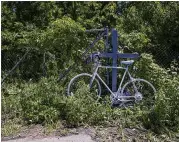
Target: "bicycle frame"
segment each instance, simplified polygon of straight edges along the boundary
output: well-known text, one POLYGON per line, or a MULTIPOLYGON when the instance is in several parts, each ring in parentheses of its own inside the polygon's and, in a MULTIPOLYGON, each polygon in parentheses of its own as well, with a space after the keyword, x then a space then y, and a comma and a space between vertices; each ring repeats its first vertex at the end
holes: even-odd
MULTIPOLYGON (((127 74, 129 75, 130 81, 133 81, 134 79, 131 75, 128 70, 128 66, 124 67, 119 67, 107 66, 103 66, 98 64, 92 75, 92 78, 90 82, 90 86, 91 86, 96 76, 97 76, 97 77, 104 85, 112 95, 112 96, 116 98, 116 97, 121 98, 134 98, 134 96, 123 96, 120 94, 120 90, 121 92, 123 82, 126 75, 127 74), (124 69, 125 71, 123 75, 122 79, 118 88, 117 92, 112 92, 112 91, 105 82, 100 76, 98 73, 97 74, 99 68, 107 68, 105 69, 109 68, 124 69)), ((133 84, 134 88, 137 93, 138 91, 134 83, 133 84)), ((132 100, 128 100, 126 101, 130 101, 132 100)))

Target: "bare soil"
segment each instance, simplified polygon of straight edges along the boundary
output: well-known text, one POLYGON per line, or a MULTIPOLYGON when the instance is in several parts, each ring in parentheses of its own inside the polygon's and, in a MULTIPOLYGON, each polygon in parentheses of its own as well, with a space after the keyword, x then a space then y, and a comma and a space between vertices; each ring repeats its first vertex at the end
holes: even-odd
POLYGON ((52 132, 47 132, 47 131, 43 126, 39 125, 34 125, 27 128, 27 127, 22 129, 20 133, 14 136, 2 137, 1 141, 6 142, 4 141, 11 142, 48 142, 66 142, 64 141, 73 142, 94 142, 93 138, 90 136, 94 135, 94 132, 92 130, 83 128, 77 128, 79 129, 71 128, 72 129, 63 128, 56 130, 50 131, 52 132))
MULTIPOLYGON (((5 141, 10 142, 61 142, 120 142, 124 141, 135 142, 135 141, 140 142, 146 142, 150 141, 148 136, 149 132, 147 130, 140 128, 130 128, 120 129, 120 127, 114 126, 109 127, 96 126, 98 127, 78 128, 67 128, 61 127, 57 129, 50 132, 47 132, 47 131, 43 126, 39 125, 34 125, 27 128, 22 129, 20 133, 15 136, 2 137, 2 141, 5 142, 5 141)), ((178 141, 178 139, 174 140, 171 141, 173 142, 178 141)))

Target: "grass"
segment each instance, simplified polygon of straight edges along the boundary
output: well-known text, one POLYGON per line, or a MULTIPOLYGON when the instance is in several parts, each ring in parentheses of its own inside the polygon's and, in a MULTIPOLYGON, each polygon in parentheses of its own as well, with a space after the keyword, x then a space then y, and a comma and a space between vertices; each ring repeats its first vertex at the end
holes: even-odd
MULTIPOLYGON (((113 138, 120 137, 120 141, 127 141, 130 139, 137 141, 148 140, 154 141, 158 141, 171 140, 174 136, 175 132, 169 130, 169 134, 167 131, 161 131, 157 133, 153 132, 154 127, 153 125, 161 122, 153 122, 148 113, 143 113, 139 108, 131 109, 121 109, 117 108, 111 109, 110 103, 104 104, 99 104, 92 102, 94 100, 86 99, 85 94, 90 93, 82 87, 78 97, 66 97, 61 87, 53 81, 45 78, 37 83, 30 83, 24 84, 17 89, 17 85, 13 84, 17 90, 22 90, 17 93, 12 93, 8 94, 8 91, 3 91, 5 92, 3 105, 4 105, 3 113, 10 117, 4 117, 7 122, 3 124, 2 131, 2 136, 17 135, 21 130, 24 125, 38 124, 42 124, 44 127, 44 133, 47 134, 53 133, 55 130, 60 136, 67 135, 70 131, 67 129, 82 127, 96 127, 96 135, 104 140, 111 135, 115 135, 115 131, 110 132, 107 128, 113 127, 117 129, 117 134, 113 138), (147 129, 143 135, 136 135, 135 138, 126 133, 125 128, 132 129, 143 128, 149 125, 150 126, 148 131, 147 129), (12 110, 9 109, 9 105, 12 110), (15 111, 18 114, 14 114, 15 111), (18 115, 19 119, 16 119, 18 115)), ((160 97, 162 95, 159 93, 160 97)))
POLYGON ((5 122, 2 126, 1 131, 1 135, 5 137, 7 136, 11 136, 16 135, 22 130, 23 125, 21 124, 21 120, 20 120, 16 118, 14 119, 10 119, 5 122))
POLYGON ((61 136, 65 136, 69 133, 68 129, 66 129, 63 125, 61 121, 57 121, 57 122, 52 124, 48 124, 44 126, 44 134, 48 135, 52 133, 56 133, 56 134, 61 136))
MULTIPOLYGON (((157 88, 155 107, 152 111, 145 112, 136 107, 133 109, 120 109, 118 108, 112 109, 109 100, 106 104, 102 103, 97 103, 91 99, 86 99, 89 97, 85 97, 90 93, 83 85, 79 90, 77 96, 70 97, 66 97, 64 90, 66 84, 56 84, 56 78, 52 77, 47 78, 43 78, 38 82, 31 82, 6 84, 6 88, 2 89, 2 119, 5 123, 2 124, 2 136, 5 136, 18 133, 23 125, 40 124, 45 127, 45 133, 51 133, 55 129, 59 129, 59 133, 65 135, 69 132, 65 129, 64 131, 60 130, 66 128, 74 128, 90 126, 91 127, 102 127, 107 129, 109 127, 116 127, 120 136, 122 141, 128 138, 125 134, 125 128, 133 129, 136 128, 145 128, 147 130, 143 136, 138 136, 137 137, 136 141, 140 141, 140 137, 143 139, 148 139, 152 141, 168 140, 173 138, 179 131, 179 94, 177 87, 179 86, 179 76, 172 77, 169 75, 166 76, 166 72, 151 61, 150 57, 147 56, 144 61, 139 62, 138 67, 145 70, 138 70, 142 73, 140 75, 151 79, 157 88), (19 124, 16 119, 20 119, 23 123, 19 124), (144 63, 145 60, 145 67, 143 67, 144 63), (159 78, 155 77, 159 75, 159 78)), ((99 131, 99 135, 103 136, 99 131)))

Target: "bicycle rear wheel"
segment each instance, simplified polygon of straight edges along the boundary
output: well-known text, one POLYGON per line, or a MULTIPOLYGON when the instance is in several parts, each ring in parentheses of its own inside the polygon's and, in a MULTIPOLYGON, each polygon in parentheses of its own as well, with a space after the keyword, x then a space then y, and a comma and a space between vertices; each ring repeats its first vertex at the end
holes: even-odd
POLYGON ((95 78, 93 82, 91 87, 89 87, 90 81, 92 77, 92 75, 85 73, 81 73, 83 74, 80 74, 71 79, 70 83, 68 85, 67 91, 67 95, 70 96, 75 95, 77 97, 86 97, 86 99, 90 99, 89 98, 94 100, 98 100, 101 96, 101 86, 98 80, 95 78))
MULTIPOLYGON (((156 90, 153 85, 149 82, 143 79, 135 79, 132 81, 130 81, 125 84, 122 89, 122 91, 121 91, 124 96, 132 96, 133 98, 131 102, 129 102, 134 104, 136 103, 140 108, 144 110, 148 110, 152 109, 155 101, 155 94, 156 90)), ((131 98, 130 99, 131 101, 131 98)))

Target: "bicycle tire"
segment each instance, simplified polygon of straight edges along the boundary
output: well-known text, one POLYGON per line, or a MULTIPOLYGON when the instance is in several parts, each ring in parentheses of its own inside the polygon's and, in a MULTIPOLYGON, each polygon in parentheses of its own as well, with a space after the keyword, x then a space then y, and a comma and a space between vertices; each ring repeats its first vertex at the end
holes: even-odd
MULTIPOLYGON (((80 92, 80 90, 80 87, 84 86, 83 87, 85 86, 82 85, 87 85, 86 87, 89 87, 90 81, 92 77, 92 75, 87 73, 81 73, 83 74, 79 74, 72 78, 69 83, 67 89, 67 96, 71 96, 76 94, 80 92), (75 85, 77 85, 77 88, 75 88, 75 85), (78 83, 80 84, 77 84, 78 83)), ((98 80, 98 79, 95 78, 94 80, 91 88, 88 88, 90 92, 86 94, 89 96, 91 96, 91 98, 98 100, 101 96, 101 86, 98 80)), ((84 91, 84 89, 82 88, 81 89, 83 89, 81 91, 84 91)))
POLYGON ((153 108, 155 100, 155 96, 156 90, 155 88, 151 83, 144 79, 136 78, 138 79, 133 79, 133 80, 126 83, 123 87, 121 91, 121 94, 126 95, 127 92, 129 94, 127 95, 136 96, 136 93, 140 94, 142 96, 142 100, 136 100, 136 98, 134 98, 133 102, 132 100, 133 105, 135 104, 139 104, 140 108, 147 110, 149 110, 153 108), (137 89, 137 93, 134 88, 134 83, 137 89), (143 86, 141 85, 142 83, 143 85, 143 86))

